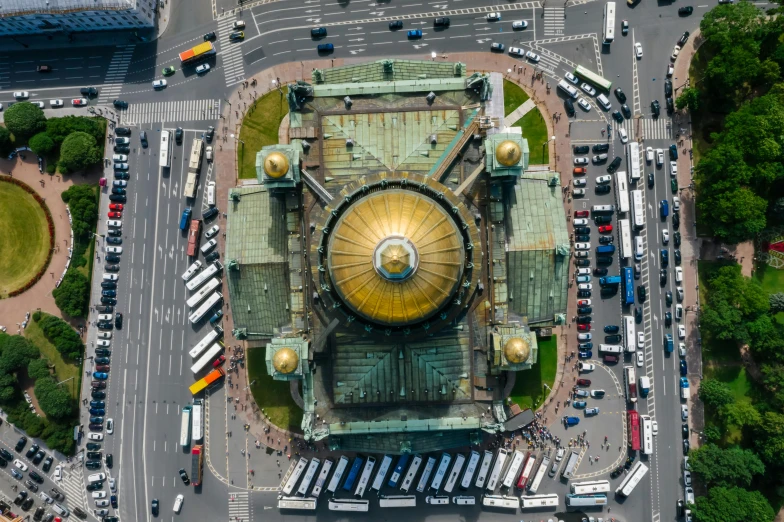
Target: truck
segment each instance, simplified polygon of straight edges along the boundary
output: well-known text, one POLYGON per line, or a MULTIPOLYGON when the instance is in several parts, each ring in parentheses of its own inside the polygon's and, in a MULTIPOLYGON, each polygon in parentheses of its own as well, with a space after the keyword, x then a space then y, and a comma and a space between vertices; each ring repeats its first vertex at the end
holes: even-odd
POLYGON ((200 138, 196 138, 193 142, 189 158, 188 171, 184 192, 185 198, 195 198, 197 189, 204 147, 204 141, 200 138))
POLYGON ((647 376, 639 376, 639 391, 640 395, 644 398, 648 396, 650 391, 651 384, 650 383, 650 378, 647 376))
POLYGON ((193 63, 209 56, 215 53, 215 48, 212 42, 208 41, 197 45, 194 47, 178 54, 182 65, 189 63, 193 63))
POLYGON ((202 480, 203 458, 203 445, 197 445, 192 448, 192 461, 191 482, 194 487, 200 486, 202 480))
POLYGON ((667 353, 672 353, 673 351, 673 339, 672 334, 665 334, 664 341, 664 348, 667 353))
POLYGON ((613 276, 608 276, 600 277, 600 282, 599 280, 601 286, 613 286, 620 285, 621 281, 621 278, 618 274, 613 276))
POLYGON ((194 396, 195 395, 203 390, 208 386, 214 382, 225 376, 224 369, 219 367, 213 370, 204 377, 193 384, 188 388, 194 396))
POLYGON ((200 239, 201 227, 201 221, 195 219, 190 222, 190 227, 189 231, 188 242, 187 255, 190 257, 198 255, 198 248, 200 239))

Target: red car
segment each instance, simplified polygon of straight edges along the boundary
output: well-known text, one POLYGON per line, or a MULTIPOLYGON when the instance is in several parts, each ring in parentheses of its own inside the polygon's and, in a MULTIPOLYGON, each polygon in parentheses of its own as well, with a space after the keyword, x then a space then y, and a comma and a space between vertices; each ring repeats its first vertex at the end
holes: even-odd
POLYGON ((589 379, 577 379, 577 385, 580 386, 584 386, 586 387, 591 386, 591 380, 589 379))
POLYGON ((574 213, 574 217, 577 218, 585 218, 589 217, 589 211, 587 210, 583 210, 581 211, 575 211, 574 213))
POLYGON ((224 355, 221 355, 217 360, 213 362, 213 367, 217 368, 218 367, 224 363, 226 359, 224 355))
POLYGON ((589 324, 578 324, 577 327, 578 331, 590 331, 591 329, 591 325, 589 324))
POLYGON ((111 203, 109 206, 110 210, 117 211, 122 211, 123 209, 123 204, 121 203, 111 203))
POLYGON ((578 300, 577 302, 577 306, 580 307, 585 306, 589 306, 591 305, 591 301, 587 299, 583 299, 585 300, 578 300))
POLYGON ((122 217, 122 213, 121 212, 111 211, 109 212, 108 213, 108 217, 111 218, 118 218, 118 219, 122 217))
POLYGON ((613 230, 613 226, 611 225, 602 225, 604 226, 600 226, 598 229, 600 233, 611 233, 613 230))
POLYGON ((106 372, 110 371, 110 366, 108 365, 96 365, 96 371, 101 372, 106 372))

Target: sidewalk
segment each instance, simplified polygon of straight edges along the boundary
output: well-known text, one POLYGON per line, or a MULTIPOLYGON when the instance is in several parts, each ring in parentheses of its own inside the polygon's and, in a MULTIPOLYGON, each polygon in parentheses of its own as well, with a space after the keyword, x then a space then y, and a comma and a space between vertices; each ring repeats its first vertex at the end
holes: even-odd
POLYGON ((504 125, 511 126, 515 123, 526 114, 532 110, 536 106, 532 99, 527 100, 511 113, 505 117, 504 121, 504 125))

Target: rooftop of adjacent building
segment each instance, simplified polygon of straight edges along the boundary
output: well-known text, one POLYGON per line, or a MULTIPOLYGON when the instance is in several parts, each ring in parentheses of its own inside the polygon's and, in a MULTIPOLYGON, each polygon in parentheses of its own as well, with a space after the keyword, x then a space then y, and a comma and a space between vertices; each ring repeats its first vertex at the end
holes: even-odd
POLYGON ((68 13, 78 11, 105 11, 124 10, 136 8, 137 0, 3 0, 0 4, 0 17, 9 16, 18 16, 26 14, 57 14, 68 13))

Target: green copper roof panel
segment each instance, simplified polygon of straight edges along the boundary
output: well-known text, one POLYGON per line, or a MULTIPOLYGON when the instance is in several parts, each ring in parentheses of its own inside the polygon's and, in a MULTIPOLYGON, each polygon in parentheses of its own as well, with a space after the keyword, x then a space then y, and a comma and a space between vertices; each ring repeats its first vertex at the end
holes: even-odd
POLYGON ((455 63, 415 60, 393 60, 392 71, 385 71, 384 64, 387 60, 379 60, 374 62, 348 65, 339 67, 322 69, 324 80, 323 84, 363 82, 384 82, 406 80, 415 80, 424 75, 428 78, 453 78, 457 77, 461 79, 464 77, 464 68, 461 74, 455 75, 455 63))
POLYGON ((363 434, 355 435, 345 434, 338 437, 330 437, 330 443, 335 445, 342 451, 350 451, 368 453, 383 453, 388 454, 417 453, 422 454, 454 448, 466 447, 472 444, 472 433, 474 440, 481 440, 481 435, 474 430, 455 430, 449 431, 414 433, 363 434))

